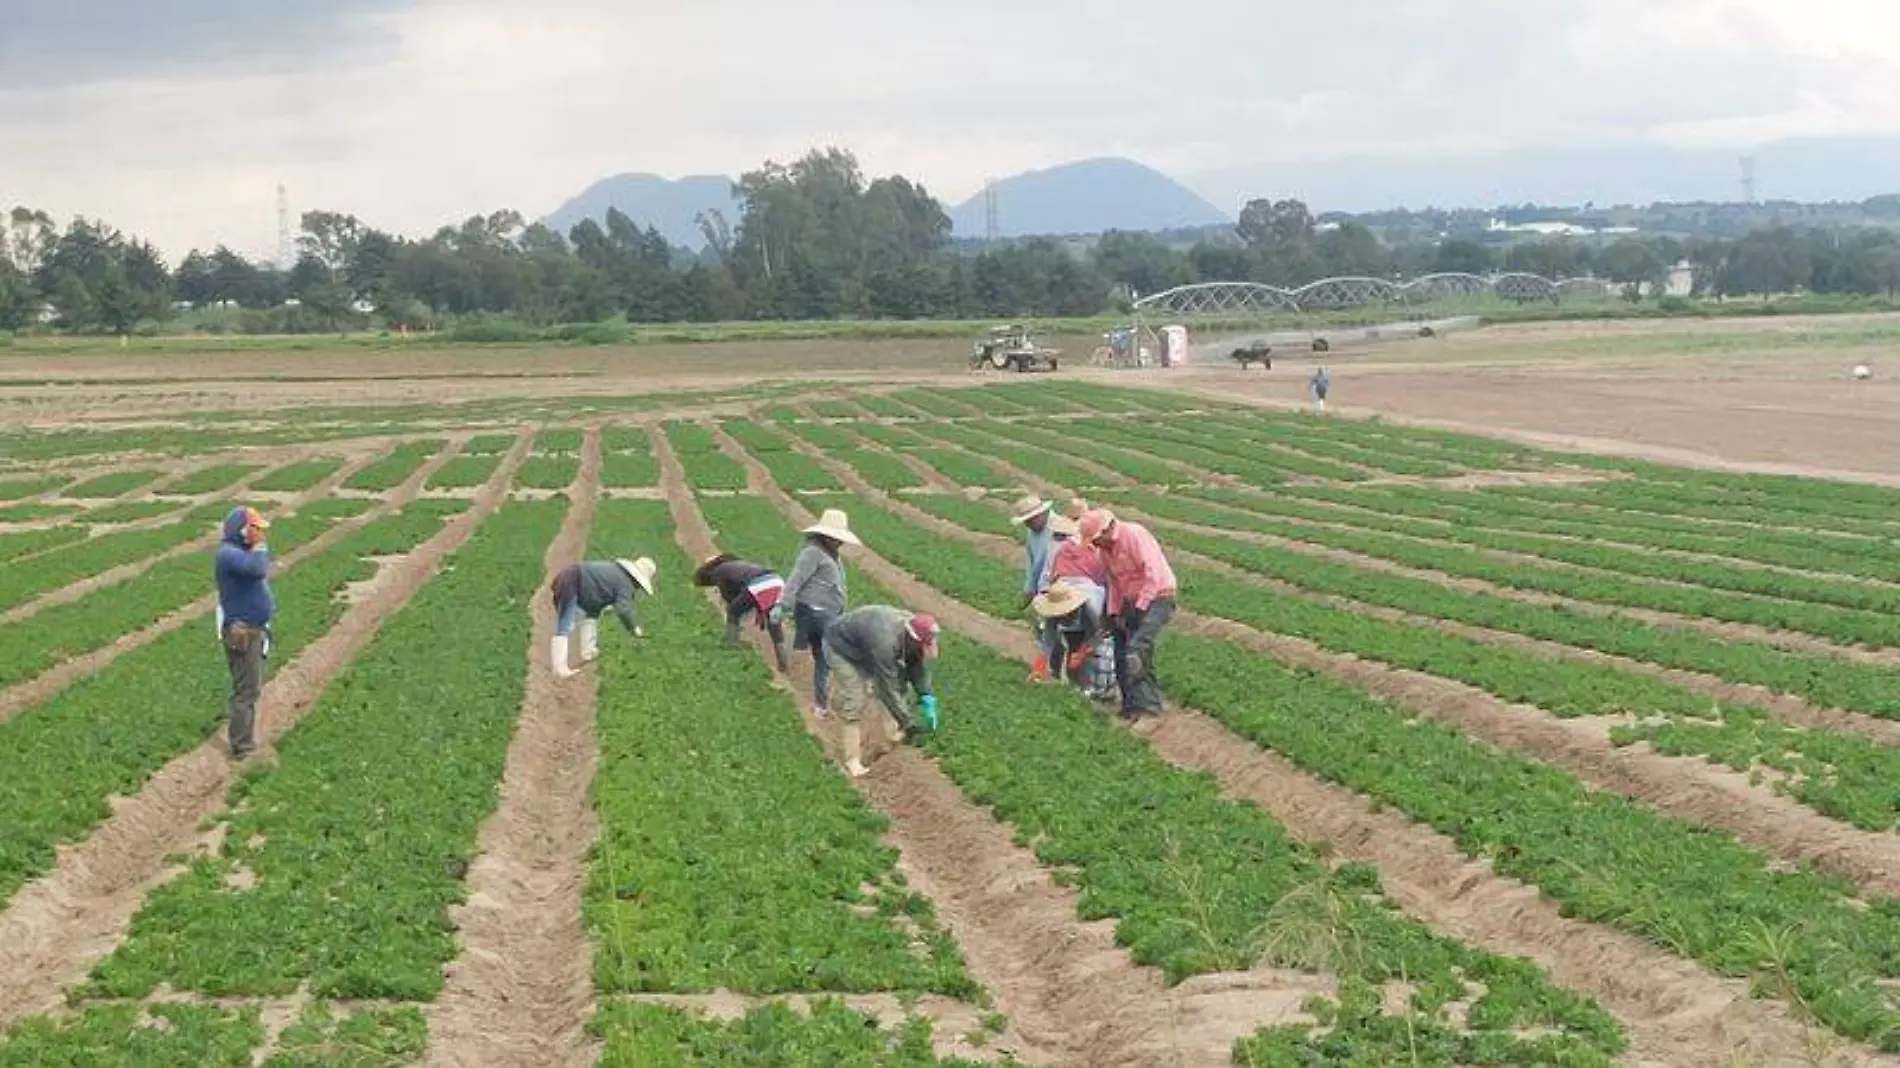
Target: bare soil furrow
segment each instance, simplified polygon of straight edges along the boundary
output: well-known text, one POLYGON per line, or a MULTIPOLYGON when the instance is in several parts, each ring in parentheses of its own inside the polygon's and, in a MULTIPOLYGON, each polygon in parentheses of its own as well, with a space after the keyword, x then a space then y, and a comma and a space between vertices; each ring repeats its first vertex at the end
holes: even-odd
MULTIPOLYGON (((220 810, 238 766, 230 760, 220 739, 214 738, 165 765, 137 794, 114 804, 114 813, 83 842, 62 850, 52 873, 23 887, 0 918, 0 944, 8 947, 8 967, 0 971, 0 1028, 60 1003, 64 989, 84 978, 91 966, 118 945, 146 894, 176 873, 164 859, 201 841, 201 827, 220 810)), ((514 471, 526 454, 530 440, 524 432, 469 511, 450 520, 440 532, 399 561, 390 562, 339 622, 268 682, 259 706, 257 760, 275 759, 274 743, 307 714, 328 686, 401 606, 438 571, 447 555, 465 542, 482 520, 501 502, 514 471)))
MULTIPOLYGON (((212 611, 217 601, 214 591, 142 629, 123 635, 111 644, 71 658, 33 678, 0 691, 0 723, 38 705, 79 680, 100 672, 119 658, 212 611)), ((399 509, 415 499, 426 479, 453 454, 447 448, 427 462, 413 477, 380 499, 378 506, 359 516, 343 520, 307 544, 281 557, 282 564, 290 565, 325 550, 358 529, 399 509)), ((288 513, 326 495, 320 485, 295 499, 283 509, 288 513)), ((195 543, 182 551, 202 551, 204 547, 195 543)), ((349 475, 343 471, 337 479, 325 481, 327 486, 349 475)))
MULTIPOLYGON (((534 622, 523 707, 507 759, 498 807, 479 832, 476 857, 467 871, 468 901, 450 911, 460 935, 461 955, 447 967, 447 988, 427 1010, 430 1034, 428 1065, 534 1066, 585 1065, 594 1059, 584 1031, 594 1006, 589 942, 583 925, 581 901, 585 858, 596 834, 589 794, 598 757, 594 715, 598 675, 590 670, 565 680, 554 677, 544 636, 553 631, 553 611, 549 599, 538 594, 529 602, 534 622)), ((597 505, 601 462, 600 431, 595 427, 586 434, 578 478, 566 493, 571 501, 561 532, 545 553, 548 575, 583 558, 597 505)))

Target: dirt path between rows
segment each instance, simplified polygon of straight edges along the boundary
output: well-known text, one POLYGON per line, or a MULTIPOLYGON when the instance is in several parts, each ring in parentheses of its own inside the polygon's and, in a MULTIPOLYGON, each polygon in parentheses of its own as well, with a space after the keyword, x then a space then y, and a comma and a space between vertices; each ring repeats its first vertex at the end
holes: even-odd
MULTIPOLYGON (((595 715, 598 673, 586 670, 566 680, 554 677, 547 638, 554 626, 552 603, 538 590, 529 602, 533 623, 528 652, 529 667, 522 707, 507 759, 498 807, 482 826, 467 877, 468 901, 449 912, 460 934, 461 954, 447 967, 447 985, 440 997, 426 1008, 430 1037, 426 1064, 550 1068, 591 1064, 596 1054, 584 1032, 594 1006, 591 948, 581 916, 585 858, 596 836, 590 793, 598 757, 595 715)), ((544 557, 548 576, 584 557, 597 507, 601 465, 600 428, 587 431, 577 479, 566 493, 570 504, 561 530, 544 557)))
MULTIPOLYGON (((22 888, 0 919, 0 944, 8 947, 7 967, 0 970, 0 1028, 60 1005, 64 989, 82 980, 92 966, 119 945, 146 895, 178 872, 164 860, 203 841, 202 826, 221 810, 238 766, 229 759, 220 737, 213 737, 196 749, 169 762, 132 797, 116 801, 110 817, 83 842, 60 850, 54 871, 22 888)), ((275 743, 312 709, 330 684, 394 614, 440 569, 447 555, 462 545, 504 498, 508 483, 527 451, 530 439, 524 432, 469 509, 405 557, 384 567, 338 623, 265 685, 257 723, 259 749, 253 760, 275 760, 275 743)))
MULTIPOLYGON (((1556 982, 1595 998, 1629 1028, 1635 1063, 1657 1066, 1724 1066, 1760 1057, 1773 1064, 1813 1064, 1814 1034, 1778 1003, 1752 1000, 1744 983, 1723 978, 1632 935, 1566 917, 1534 887, 1505 877, 1462 853, 1451 839, 1344 787, 1318 779, 1274 753, 1240 737, 1204 713, 1171 707, 1167 716, 1138 728, 1163 759, 1181 768, 1214 774, 1228 796, 1257 803, 1302 841, 1325 844, 1341 856, 1377 866, 1390 898, 1432 928, 1499 955, 1528 957, 1548 970, 1556 982)), ((860 550, 857 563, 915 606, 934 612, 946 626, 1026 662, 1037 652, 1026 630, 962 604, 879 557, 860 550)), ((1900 1063, 1855 1046, 1817 1063, 1848 1065, 1900 1063)), ((841 464, 829 465, 855 491, 881 497, 841 464)), ((792 499, 771 489, 770 495, 789 516, 799 511, 792 499)), ((906 508, 919 524, 942 530, 943 521, 906 508)), ((1003 543, 956 527, 965 540, 1003 543)), ((1829 1035, 1821 1041, 1847 1044, 1829 1035)))
MULTIPOLYGON (((901 853, 900 869, 913 887, 931 899, 963 951, 973 974, 991 993, 1024 1045, 1014 1052, 1031 1063, 1144 1066, 1229 1064, 1232 1040, 1261 1026, 1297 1019, 1305 996, 1330 989, 1320 977, 1271 971, 1199 977, 1169 989, 1159 970, 1138 965, 1115 940, 1113 923, 1079 921, 1077 891, 1058 885, 1032 853, 1015 842, 1013 830, 971 803, 930 759, 912 747, 892 746, 888 724, 881 732, 882 746, 873 746, 873 723, 866 723, 866 756, 875 760, 870 775, 853 783, 891 822, 887 838, 901 853)), ((676 459, 668 451, 662 466, 684 545, 699 558, 715 549, 710 532, 687 490, 676 459)), ((719 430, 721 447, 747 464, 749 478, 802 526, 814 517, 764 480, 762 469, 719 430)), ((802 659, 794 662, 797 694, 809 693, 809 670, 802 659)))
MULTIPOLYGON (((0 690, 0 724, 48 700, 72 684, 106 669, 112 662, 213 611, 217 596, 214 591, 163 617, 151 625, 123 635, 105 646, 68 658, 37 676, 0 690)), ((287 567, 325 550, 358 529, 399 509, 415 499, 427 478, 454 454, 453 445, 431 458, 416 474, 385 496, 378 505, 362 515, 339 521, 311 542, 285 555, 278 563, 287 567)), ((286 504, 285 510, 291 512, 329 494, 350 473, 346 470, 286 504)))

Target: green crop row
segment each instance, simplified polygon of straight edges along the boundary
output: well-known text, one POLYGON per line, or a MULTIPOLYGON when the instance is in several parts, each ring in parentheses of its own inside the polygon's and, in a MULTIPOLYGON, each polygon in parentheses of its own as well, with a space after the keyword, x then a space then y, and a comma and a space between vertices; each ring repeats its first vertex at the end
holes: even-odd
POLYGON ((665 425, 665 434, 684 468, 688 482, 694 489, 743 490, 747 484, 745 470, 739 462, 720 451, 712 431, 703 426, 691 423, 670 422, 665 425))
POLYGON ((159 478, 160 472, 148 469, 142 469, 109 473, 97 476, 67 488, 61 495, 73 499, 105 499, 119 497, 151 484, 159 478))
POLYGON ((571 455, 548 456, 536 455, 525 458, 515 472, 514 481, 517 486, 549 490, 565 490, 579 477, 580 457, 571 455))
POLYGON ((8 609, 110 569, 175 549, 193 540, 213 534, 225 511, 222 505, 197 510, 186 520, 150 529, 117 531, 75 541, 28 559, 18 559, 0 569, 0 609, 8 609))
POLYGON ((1243 455, 1197 443, 1194 439, 1146 424, 1133 422, 1086 421, 1076 424, 1076 436, 1079 441, 1105 441, 1204 470, 1237 478, 1250 485, 1265 487, 1277 486, 1287 480, 1291 472, 1256 455, 1243 455))
MULTIPOLYGON (((1784 867, 1778 859, 1721 835, 1665 817, 1621 797, 1592 790, 1565 772, 1472 740, 1339 681, 1240 651, 1228 642, 1177 634, 1166 639, 1161 676, 1172 695, 1307 769, 1393 807, 1453 838, 1462 850, 1543 891, 1575 916, 1624 928, 1727 975, 1758 980, 1766 990, 1795 997, 1818 1019, 1846 1037, 1900 1050, 1900 996, 1887 982, 1900 977, 1900 901, 1869 897, 1842 881, 1784 867)), ((905 524, 884 525, 852 515, 877 550, 953 597, 977 604, 997 603, 1010 569, 961 544, 905 524)))
POLYGON ((643 448, 638 451, 624 451, 610 452, 603 455, 601 477, 603 486, 610 488, 637 488, 657 485, 659 478, 658 465, 649 448, 643 448))
MULTIPOLYGON (((516 435, 496 433, 472 436, 461 449, 463 455, 475 456, 504 455, 512 449, 516 440, 516 435)), ((543 450, 538 436, 534 446, 538 450, 543 450)))
POLYGON ((1418 568, 1590 602, 1661 611, 1812 634, 1844 644, 1863 644, 1875 647, 1900 646, 1900 621, 1883 613, 1706 588, 1660 584, 1608 571, 1581 571, 1498 558, 1476 549, 1350 526, 1323 526, 1280 520, 1282 514, 1310 514, 1315 508, 1298 502, 1216 490, 1196 490, 1181 495, 1218 506, 1198 509, 1195 522, 1224 529, 1263 533, 1325 547, 1344 549, 1418 568))
POLYGON ((925 480, 897 457, 875 449, 859 447, 827 451, 828 458, 853 468, 867 483, 881 490, 892 491, 925 485, 925 480))
POLYGON ((1091 488, 1105 482, 1114 483, 1122 481, 1113 475, 1105 476, 1016 438, 1017 425, 988 420, 960 424, 936 423, 923 429, 934 438, 959 445, 979 455, 995 457, 1037 477, 1071 488, 1091 488))
POLYGON ((811 401, 807 406, 817 417, 831 419, 862 419, 868 413, 850 400, 826 399, 811 401))
POLYGON ((546 454, 579 454, 583 449, 585 432, 582 428, 554 428, 540 431, 534 437, 532 447, 534 452, 546 454))
POLYGON ((434 456, 448 446, 445 440, 434 439, 417 442, 407 442, 400 445, 388 456, 366 465, 354 473, 343 484, 345 489, 379 492, 390 490, 404 483, 413 476, 434 456))
POLYGON ((966 418, 984 414, 981 410, 958 398, 949 390, 928 387, 906 389, 893 392, 892 397, 930 415, 939 417, 966 418))
MULTIPOLYGON (((850 434, 829 424, 810 422, 786 425, 786 429, 822 451, 829 453, 835 450, 858 447, 860 441, 850 434)), ((861 433, 865 427, 876 427, 880 425, 867 423, 854 426, 861 433)))
MULTIPOLYGON (((990 809, 1081 890, 1081 919, 1116 919, 1119 938, 1140 962, 1163 968, 1172 982, 1197 974, 1269 965, 1335 970, 1347 999, 1405 977, 1421 992, 1395 1017, 1339 1014, 1333 1028, 1265 1027, 1259 1039, 1299 1050, 1303 1059, 1275 1063, 1329 1063, 1325 1050, 1351 1049, 1364 1064, 1403 1059, 1406 1024, 1450 1030, 1445 1006, 1475 994, 1462 1051, 1501 1050, 1507 1063, 1607 1064, 1624 1045, 1617 1022, 1588 1000, 1557 988, 1529 962, 1496 957, 1433 934, 1383 901, 1375 872, 1358 864, 1331 868, 1256 806, 1224 800, 1212 778, 1169 767, 1132 734, 1112 726, 1073 690, 1024 687, 1021 665, 950 633, 934 673, 946 724, 925 743, 946 774, 975 802, 990 809), (1309 954, 1297 918, 1311 908, 1334 909, 1362 953, 1309 954), (1513 1033, 1534 1028, 1550 1029, 1534 1039, 1513 1033)), ((1014 608, 1011 585, 996 578, 1000 565, 860 507, 853 514, 881 523, 865 537, 878 551, 942 588, 1014 608)), ((783 536, 784 521, 763 501, 740 499, 706 503, 734 552, 767 553, 783 536)), ((873 581, 853 576, 855 600, 900 604, 873 581)))
POLYGON ((1153 452, 1139 448, 1125 448, 1106 443, 1065 422, 1061 431, 1020 423, 1013 427, 1013 436, 1024 444, 1044 450, 1051 458, 1080 457, 1104 466, 1141 486, 1156 487, 1188 484, 1202 478, 1198 474, 1157 460, 1153 452))
POLYGON ((0 481, 0 501, 17 501, 32 497, 37 497, 58 489, 66 484, 71 479, 63 477, 38 477, 0 481))
MULTIPOLYGON (((931 444, 931 439, 921 436, 915 427, 926 426, 921 423, 902 426, 870 423, 852 425, 852 431, 863 438, 890 448, 907 450, 925 447, 931 444)), ((826 448, 856 444, 856 440, 834 427, 826 427, 825 432, 836 437, 831 443, 811 435, 812 425, 808 424, 797 428, 799 432, 815 445, 826 448)))
MULTIPOLYGON (((703 992, 724 988, 746 993, 913 991, 972 998, 981 994, 965 971, 953 939, 938 926, 928 901, 905 890, 895 870, 896 852, 880 841, 885 822, 832 770, 751 647, 722 648, 723 628, 713 609, 682 583, 677 590, 641 602, 645 640, 603 651, 598 713, 601 754, 594 793, 600 828, 583 899, 597 948, 596 987, 604 992, 703 992)), ((693 565, 673 542, 669 512, 661 502, 606 501, 595 521, 595 552, 609 555, 635 543, 658 561, 662 574, 686 574, 693 565)), ((790 547, 793 537, 779 524, 780 547, 790 547)))
POLYGON ((1900 536, 1900 515, 1889 518, 1854 518, 1835 516, 1771 500, 1756 502, 1689 486, 1629 481, 1608 481, 1570 487, 1501 487, 1486 491, 1486 495, 1565 506, 1584 504, 1614 510, 1618 513, 1739 523, 1801 531, 1822 531, 1884 540, 1900 536))
POLYGON ((781 1003, 768 1003, 731 1022, 700 1018, 682 1010, 654 1005, 621 1003, 604 1006, 589 1031, 603 1041, 600 1068, 754 1068, 758 1066, 877 1066, 881 1068, 979 1068, 986 1063, 955 1058, 938 1059, 932 1052, 932 1029, 928 1020, 916 1015, 897 1028, 880 1028, 878 1021, 833 999, 822 999, 805 1015, 781 1003))
POLYGON ((674 451, 683 456, 691 454, 716 453, 720 451, 716 437, 710 429, 702 424, 686 421, 667 421, 663 426, 663 432, 674 451))
POLYGON ((856 403, 874 416, 888 418, 911 419, 916 418, 919 413, 914 409, 882 394, 860 393, 855 396, 856 403))
MULTIPOLYGON (((110 644, 121 636, 156 622, 215 589, 209 562, 200 554, 189 554, 161 562, 126 582, 92 592, 76 600, 43 609, 28 620, 0 626, 0 686, 8 686, 33 677, 64 661, 110 644)), ((273 554, 280 557, 321 534, 345 516, 328 511, 287 517, 274 522, 269 539, 273 554)), ((369 502, 350 501, 367 511, 369 502)))
POLYGON ((634 424, 616 424, 606 425, 602 431, 601 446, 603 453, 650 451, 650 439, 646 427, 634 424))
POLYGON ((1039 400, 1019 387, 995 385, 956 390, 953 395, 959 400, 970 404, 987 415, 1032 415, 1041 412, 1072 410, 1071 406, 1051 402, 1046 397, 1039 400))
POLYGON ((1318 458, 1351 464, 1385 473, 1416 477, 1448 477, 1461 473, 1466 466, 1415 449, 1395 448, 1387 442, 1361 444, 1314 432, 1333 421, 1275 414, 1224 415, 1195 420, 1207 433, 1216 433, 1259 445, 1279 445, 1318 458))
POLYGON ((178 514, 181 510, 181 503, 176 500, 126 500, 88 509, 73 518, 73 522, 91 525, 105 525, 134 523, 178 514))
POLYGON ((458 951, 447 909, 465 899, 465 872, 481 821, 492 811, 526 680, 525 644, 532 638, 529 600, 543 591, 543 553, 560 528, 564 501, 507 502, 446 562, 443 573, 394 614, 297 726, 278 743, 279 761, 249 772, 234 786, 222 847, 149 895, 120 946, 96 966, 80 997, 146 997, 158 986, 213 995, 288 995, 305 982, 317 997, 427 1000, 441 991, 443 967, 458 951))
POLYGON ((285 465, 267 473, 253 483, 253 488, 262 492, 304 492, 316 486, 337 472, 342 466, 341 460, 312 460, 285 465))
POLYGON ((821 462, 803 453, 787 451, 774 451, 754 454, 778 485, 790 491, 832 491, 840 488, 840 482, 821 462))
POLYGON ((80 511, 75 505, 26 503, 0 506, 0 523, 29 522, 70 517, 80 511))
POLYGON ((1010 486, 1015 481, 978 455, 956 449, 940 447, 927 447, 914 450, 914 455, 947 479, 964 485, 988 487, 1010 486))
MULTIPOLYGON (((109 796, 131 796, 162 764, 206 740, 222 718, 229 685, 208 618, 202 624, 181 628, 118 658, 104 670, 74 683, 46 702, 0 725, 0 906, 26 881, 45 872, 53 863, 56 843, 77 840, 110 813, 109 796)), ((404 553, 433 534, 451 512, 439 502, 418 502, 398 515, 371 523, 327 551, 272 578, 280 616, 274 630, 273 663, 284 664, 339 619, 348 606, 336 595, 350 583, 372 578, 376 569, 361 557, 404 553)))
POLYGON ((426 489, 463 489, 481 486, 491 479, 499 467, 503 458, 498 456, 458 456, 449 460, 434 472, 426 483, 426 489))
MULTIPOLYGON (((135 1005, 89 1006, 71 1017, 32 1017, 0 1036, 0 1068, 39 1068, 94 1065, 135 1068, 250 1068, 254 1049, 264 1043, 267 1036, 257 1007, 232 1009, 179 1004, 135 1005)), ((281 1062, 270 1062, 270 1068, 284 1068, 281 1062)))
POLYGON ((793 447, 789 436, 778 428, 743 418, 732 418, 720 421, 722 429, 740 445, 756 456, 766 453, 789 451, 793 447))
MULTIPOLYGON (((1900 581, 1900 555, 1883 552, 1887 546, 1868 542, 1868 550, 1847 553, 1832 551, 1815 536, 1805 539, 1792 535, 1793 544, 1743 530, 1734 533, 1662 531, 1594 517, 1557 518, 1520 508, 1494 507, 1486 499, 1463 493, 1462 501, 1420 491, 1370 492, 1307 487, 1290 490, 1292 495, 1380 515, 1446 522, 1462 529, 1501 535, 1528 534, 1574 539, 1624 549, 1656 549, 1718 557, 1804 571, 1857 576, 1891 583, 1900 581)), ((1364 518, 1357 512, 1348 512, 1341 521, 1354 522, 1364 518)))
POLYGON ((233 463, 212 466, 195 471, 178 481, 163 488, 160 492, 172 496, 198 496, 216 493, 231 487, 246 477, 262 469, 262 465, 233 463))
POLYGON ((1314 457, 1294 450, 1283 442, 1260 438, 1228 425, 1207 426, 1199 416, 1189 419, 1143 423, 1139 429, 1143 432, 1178 442, 1197 445, 1212 452, 1249 459, 1288 475, 1344 482, 1363 482, 1371 476, 1361 468, 1314 457))

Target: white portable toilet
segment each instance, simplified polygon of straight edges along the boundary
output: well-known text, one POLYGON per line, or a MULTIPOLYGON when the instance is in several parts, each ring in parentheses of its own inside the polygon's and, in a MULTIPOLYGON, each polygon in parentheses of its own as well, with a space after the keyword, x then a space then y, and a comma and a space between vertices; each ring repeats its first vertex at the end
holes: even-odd
POLYGON ((1163 327, 1161 331, 1162 344, 1161 364, 1164 368, 1185 364, 1188 360, 1188 333, 1185 327, 1177 324, 1163 327))

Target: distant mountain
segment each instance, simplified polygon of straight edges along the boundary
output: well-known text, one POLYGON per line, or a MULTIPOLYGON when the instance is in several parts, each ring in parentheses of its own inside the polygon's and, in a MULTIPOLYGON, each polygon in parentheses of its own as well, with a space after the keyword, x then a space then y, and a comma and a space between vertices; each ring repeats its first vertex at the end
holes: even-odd
POLYGON ((1511 204, 1613 205, 1695 201, 1736 202, 1742 198, 1741 156, 1754 155, 1757 199, 1801 202, 1856 201, 1900 189, 1900 137, 1788 138, 1751 149, 1685 149, 1635 142, 1514 151, 1482 157, 1363 157, 1262 165, 1183 177, 1184 182, 1215 203, 1237 209, 1252 197, 1297 197, 1317 211, 1365 212, 1398 207, 1477 208, 1511 204))
POLYGON ((598 181, 548 215, 543 221, 564 236, 583 219, 591 218, 603 222, 610 208, 617 208, 642 227, 653 226, 672 244, 697 251, 705 245, 704 238, 695 220, 700 213, 718 209, 735 228, 739 220, 738 202, 731 195, 732 179, 721 176, 691 176, 673 180, 650 174, 625 174, 598 181))
MULTIPOLYGON (((1232 217, 1177 181, 1145 165, 1123 158, 1100 158, 1075 162, 998 181, 995 186, 999 237, 1098 233, 1106 230, 1157 231, 1232 223, 1232 217)), ((958 238, 981 237, 987 233, 985 197, 982 192, 950 211, 954 233, 958 238)))

